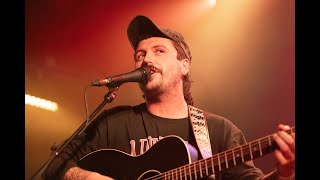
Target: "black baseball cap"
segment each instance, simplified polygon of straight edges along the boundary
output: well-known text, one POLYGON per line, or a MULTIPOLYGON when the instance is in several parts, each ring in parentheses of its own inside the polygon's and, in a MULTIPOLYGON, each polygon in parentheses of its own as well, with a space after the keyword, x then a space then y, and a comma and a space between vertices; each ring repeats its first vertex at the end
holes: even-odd
POLYGON ((140 41, 152 37, 161 37, 165 38, 170 39, 178 44, 183 50, 187 58, 188 58, 191 64, 191 58, 192 58, 190 50, 184 38, 180 33, 170 29, 162 28, 158 28, 152 20, 151 20, 147 17, 142 15, 138 15, 132 19, 128 26, 127 33, 128 38, 133 49, 136 50, 137 47, 140 41))

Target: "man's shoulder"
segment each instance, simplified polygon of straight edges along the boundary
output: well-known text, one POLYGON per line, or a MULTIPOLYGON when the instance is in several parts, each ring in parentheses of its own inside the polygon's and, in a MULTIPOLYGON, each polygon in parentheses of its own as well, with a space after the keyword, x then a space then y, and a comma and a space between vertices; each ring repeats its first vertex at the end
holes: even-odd
POLYGON ((205 111, 206 120, 209 126, 213 126, 219 129, 221 128, 225 129, 229 129, 233 131, 238 131, 239 129, 231 120, 221 115, 220 115, 210 112, 205 111))

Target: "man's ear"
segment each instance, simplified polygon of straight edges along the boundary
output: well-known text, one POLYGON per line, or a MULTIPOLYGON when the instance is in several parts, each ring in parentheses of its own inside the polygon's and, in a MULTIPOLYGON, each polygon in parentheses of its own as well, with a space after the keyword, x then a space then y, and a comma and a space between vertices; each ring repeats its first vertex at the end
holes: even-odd
POLYGON ((191 64, 189 60, 186 58, 181 60, 180 60, 182 64, 182 70, 181 71, 183 75, 184 76, 188 74, 190 69, 191 64))

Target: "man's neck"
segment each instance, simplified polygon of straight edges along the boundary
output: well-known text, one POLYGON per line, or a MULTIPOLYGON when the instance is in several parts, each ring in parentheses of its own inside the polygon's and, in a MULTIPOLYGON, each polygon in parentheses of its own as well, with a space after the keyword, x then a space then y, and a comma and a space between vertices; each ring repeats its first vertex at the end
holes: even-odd
POLYGON ((188 106, 186 102, 182 96, 182 98, 180 97, 181 98, 162 99, 158 101, 154 102, 147 101, 147 108, 149 111, 150 112, 155 115, 161 117, 173 119, 177 119, 184 118, 188 116, 188 106))

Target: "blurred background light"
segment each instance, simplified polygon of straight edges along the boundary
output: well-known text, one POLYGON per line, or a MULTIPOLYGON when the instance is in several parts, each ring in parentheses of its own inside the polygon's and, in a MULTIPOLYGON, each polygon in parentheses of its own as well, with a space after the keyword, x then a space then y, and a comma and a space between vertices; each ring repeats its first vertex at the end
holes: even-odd
POLYGON ((209 5, 212 7, 214 7, 216 4, 216 0, 208 0, 209 5))
POLYGON ((28 105, 34 106, 40 108, 51 111, 57 111, 58 107, 57 103, 44 99, 37 97, 31 95, 25 94, 25 104, 28 105))

